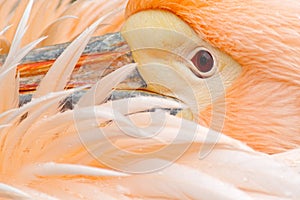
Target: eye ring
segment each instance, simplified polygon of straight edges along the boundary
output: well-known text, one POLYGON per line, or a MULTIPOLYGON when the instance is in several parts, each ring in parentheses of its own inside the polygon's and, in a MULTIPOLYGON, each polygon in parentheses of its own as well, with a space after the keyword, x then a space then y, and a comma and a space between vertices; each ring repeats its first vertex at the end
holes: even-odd
POLYGON ((192 70, 198 77, 203 78, 208 78, 215 74, 216 70, 216 62, 214 57, 210 52, 209 50, 202 48, 198 48, 194 50, 190 57, 192 58, 190 60, 193 65, 193 69, 192 70))

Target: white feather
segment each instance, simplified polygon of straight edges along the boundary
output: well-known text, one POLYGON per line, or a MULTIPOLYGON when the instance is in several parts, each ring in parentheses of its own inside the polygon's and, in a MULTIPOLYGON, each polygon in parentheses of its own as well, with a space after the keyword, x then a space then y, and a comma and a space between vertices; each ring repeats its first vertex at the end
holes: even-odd
POLYGON ((39 97, 51 92, 59 91, 64 89, 71 74, 86 45, 90 39, 92 35, 99 25, 109 16, 114 12, 108 14, 103 16, 95 22, 75 39, 67 48, 56 60, 45 76, 40 83, 34 94, 34 98, 39 97))
POLYGON ((192 199, 197 200, 207 199, 212 200, 235 200, 239 199, 248 200, 253 200, 248 194, 244 192, 232 185, 200 171, 178 164, 174 164, 159 172, 143 175, 139 175, 127 178, 120 182, 124 184, 129 190, 129 194, 131 193, 135 195, 151 199, 161 198, 162 199, 167 199, 188 200, 192 199))
POLYGON ((74 164, 68 164, 49 162, 51 163, 46 163, 38 164, 32 167, 28 168, 29 169, 25 172, 30 173, 37 175, 36 176, 57 176, 76 175, 92 176, 101 177, 119 177, 128 176, 128 174, 123 173, 111 170, 92 167, 74 164))
POLYGON ((32 199, 29 195, 22 191, 16 188, 6 184, 0 183, 0 197, 5 198, 13 199, 14 200, 28 200, 32 199))
POLYGON ((10 29, 12 25, 10 25, 6 26, 3 30, 0 31, 0 36, 4 34, 6 31, 10 29))
MULTIPOLYGON (((81 90, 81 88, 71 90, 54 93, 50 93, 42 98, 36 99, 20 108, 4 113, 7 115, 2 116, 2 123, 6 124, 8 123, 14 125, 3 129, 0 135, 0 140, 1 150, 6 153, 2 156, 0 158, 1 167, 5 168, 6 164, 11 167, 11 161, 14 151, 18 155, 18 149, 16 145, 20 143, 25 137, 27 132, 33 124, 32 125, 32 120, 37 120, 46 116, 47 116, 49 107, 53 107, 53 105, 57 105, 60 101, 70 94, 75 91, 81 90), (22 116, 26 114, 29 115, 21 121, 22 116)), ((14 165, 15 167, 19 166, 14 165)))
POLYGON ((284 163, 289 166, 293 169, 299 174, 300 174, 300 148, 296 149, 290 150, 289 151, 277 154, 275 154, 271 157, 273 157, 280 162, 284 163))
POLYGON ((4 63, 0 69, 0 93, 6 95, 1 95, 0 100, 0 113, 10 109, 17 107, 19 99, 18 100, 19 79, 17 74, 16 76, 16 68, 18 64, 25 55, 31 50, 40 42, 46 37, 44 37, 39 39, 33 42, 22 48, 20 47, 22 39, 25 33, 27 28, 26 28, 30 13, 33 4, 33 0, 30 0, 26 8, 18 26, 16 33, 12 42, 10 50, 4 63))
POLYGON ((96 83, 79 101, 77 105, 79 107, 97 105, 103 102, 108 96, 114 87, 116 86, 123 80, 133 71, 136 66, 136 64, 128 64, 106 76, 96 83))

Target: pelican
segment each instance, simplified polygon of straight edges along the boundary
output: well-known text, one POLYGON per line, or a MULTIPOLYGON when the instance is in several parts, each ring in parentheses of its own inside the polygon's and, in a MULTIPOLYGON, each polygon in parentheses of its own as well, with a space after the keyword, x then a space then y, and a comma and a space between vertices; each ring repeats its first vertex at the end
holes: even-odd
MULTIPOLYGON (((234 1, 182 1, 138 0, 102 2, 98 1, 78 1, 72 4, 67 1, 30 1, 15 1, 21 10, 16 20, 20 24, 16 27, 4 26, 1 32, 1 46, 6 55, 0 70, 0 90, 2 95, 0 102, 0 199, 146 199, 273 199, 299 199, 300 172, 299 141, 299 60, 297 54, 299 47, 299 2, 263 1, 240 2, 234 1), (102 78, 94 83, 88 82, 73 85, 69 82, 73 69, 86 59, 86 55, 82 56, 92 36, 119 30, 122 24, 121 34, 128 44, 134 63, 129 57, 125 44, 117 42, 124 54, 121 62, 124 66, 104 74, 102 78), (40 32, 28 40, 34 22, 31 14, 37 12, 36 16, 42 16, 43 10, 60 8, 58 4, 70 8, 71 13, 97 2, 104 12, 109 8, 128 5, 123 18, 110 10, 103 13, 91 9, 92 16, 98 16, 89 22, 85 21, 78 23, 79 33, 62 25, 70 35, 62 37, 50 36, 51 30, 57 30, 58 25, 47 25, 44 32, 40 32), (39 84, 30 89, 31 100, 19 106, 21 95, 29 93, 19 89, 19 84, 24 79, 25 69, 40 68, 49 61, 52 65, 45 76, 39 78, 39 84), (61 47, 54 44, 73 40, 55 60, 48 61, 32 60, 34 64, 26 63, 31 55, 41 55, 61 47), (62 109, 66 99, 82 92, 79 99, 70 108, 62 109), (99 31, 106 20, 115 17, 117 25, 110 29, 99 31), (10 40, 8 34, 15 27, 10 40), (121 99, 119 94, 125 94, 121 99)), ((88 59, 105 60, 110 59, 120 61, 111 48, 110 52, 88 55, 88 59)), ((79 20, 80 16, 65 15, 62 11, 48 20, 58 19, 55 23, 61 23, 65 20, 79 20)), ((122 40, 113 33, 100 39, 115 38, 122 40)), ((79 73, 91 76, 80 68, 79 73)), ((25 79, 27 84, 33 77, 25 79)), ((10 6, 5 0, 2 5, 10 6)))

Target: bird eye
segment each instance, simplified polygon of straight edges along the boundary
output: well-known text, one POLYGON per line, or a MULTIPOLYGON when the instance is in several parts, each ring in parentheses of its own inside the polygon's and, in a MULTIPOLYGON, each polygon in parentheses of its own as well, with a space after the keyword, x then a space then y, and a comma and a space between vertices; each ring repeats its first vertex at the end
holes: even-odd
POLYGON ((201 50, 197 51, 195 55, 193 56, 191 60, 194 65, 197 69, 200 76, 200 78, 205 78, 209 77, 213 75, 215 70, 214 63, 214 59, 210 52, 206 51, 208 50, 201 50))

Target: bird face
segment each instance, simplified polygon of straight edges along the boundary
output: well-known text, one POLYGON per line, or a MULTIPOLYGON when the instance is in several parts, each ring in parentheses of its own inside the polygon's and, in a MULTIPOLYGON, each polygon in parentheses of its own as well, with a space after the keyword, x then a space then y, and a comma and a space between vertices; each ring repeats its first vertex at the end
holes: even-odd
POLYGON ((133 57, 138 64, 138 70, 147 85, 147 90, 166 96, 170 96, 178 99, 188 105, 193 112, 196 121, 200 112, 215 101, 222 99, 225 101, 224 97, 226 90, 242 72, 241 66, 228 55, 222 52, 200 38, 190 26, 174 14, 170 12, 161 10, 148 10, 139 12, 129 17, 122 30, 122 35, 128 43, 133 53, 133 57))
POLYGON ((300 45, 299 40, 299 18, 296 14, 300 7, 288 4, 283 5, 277 1, 254 1, 250 4, 238 1, 192 1, 188 0, 156 1, 133 0, 128 3, 126 13, 128 18, 121 32, 131 48, 135 60, 138 64, 138 70, 147 85, 146 89, 165 96, 175 97, 189 106, 193 112, 194 120, 203 125, 244 142, 254 149, 269 153, 275 153, 294 148, 299 146, 300 139, 299 134, 300 127, 298 126, 300 109, 299 102, 299 58, 298 54, 300 45), (275 14, 266 15, 266 10, 278 10, 275 14))

